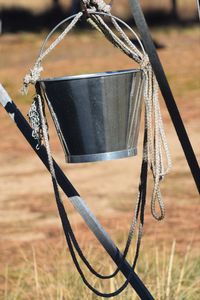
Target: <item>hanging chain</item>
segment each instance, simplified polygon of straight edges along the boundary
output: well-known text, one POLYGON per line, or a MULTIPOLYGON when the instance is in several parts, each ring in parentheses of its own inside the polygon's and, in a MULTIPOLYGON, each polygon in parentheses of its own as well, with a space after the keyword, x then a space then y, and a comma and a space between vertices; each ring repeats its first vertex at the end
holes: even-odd
POLYGON ((32 128, 32 137, 39 142, 38 143, 36 146, 37 151, 40 148, 42 139, 43 137, 42 133, 41 120, 40 115, 38 111, 38 101, 37 97, 35 97, 29 110, 28 115, 30 124, 32 128))
MULTIPOLYGON (((41 146, 43 142, 44 137, 43 133, 42 124, 42 118, 39 107, 39 95, 36 95, 34 98, 30 108, 28 114, 29 121, 32 128, 32 137, 39 142, 38 143, 36 146, 37 151, 41 146)), ((43 115, 44 114, 45 116, 45 109, 44 102, 42 102, 43 115)), ((48 132, 48 124, 46 120, 45 124, 47 132, 48 132)))

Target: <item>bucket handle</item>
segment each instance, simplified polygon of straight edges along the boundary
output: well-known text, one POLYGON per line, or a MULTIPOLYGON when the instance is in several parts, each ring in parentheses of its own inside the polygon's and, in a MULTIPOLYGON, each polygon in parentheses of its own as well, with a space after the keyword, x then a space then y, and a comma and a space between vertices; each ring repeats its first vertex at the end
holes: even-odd
MULTIPOLYGON (((139 64, 142 70, 149 68, 149 60, 142 43, 140 39, 134 30, 127 24, 119 18, 110 14, 112 13, 99 12, 89 9, 87 11, 89 15, 94 16, 105 16, 110 17, 114 26, 122 38, 118 37, 103 21, 104 30, 108 31, 111 35, 111 43, 118 47, 128 56, 139 64), (141 48, 141 50, 136 47, 130 40, 118 23, 123 24, 125 28, 131 32, 138 42, 141 48)), ((50 32, 45 39, 42 45, 38 56, 33 67, 28 74, 24 77, 22 89, 21 90, 22 94, 27 94, 29 84, 33 84, 35 85, 38 80, 43 69, 41 64, 43 59, 56 47, 73 28, 76 24, 81 18, 84 14, 84 12, 80 12, 66 18, 56 25, 50 32), (70 19, 71 21, 69 24, 59 36, 51 43, 49 47, 46 48, 46 44, 50 38, 59 27, 63 24, 69 21, 70 19)), ((102 19, 99 17, 98 22, 99 20, 101 24, 102 19)), ((105 35, 103 31, 101 32, 105 35)))
MULTIPOLYGON (((146 53, 143 45, 140 39, 134 30, 125 22, 119 18, 108 13, 102 12, 94 12, 93 10, 87 9, 88 13, 92 15, 101 15, 110 17, 114 19, 123 25, 134 35, 140 46, 144 55, 146 55, 146 53)), ((47 43, 50 38, 59 27, 65 23, 73 19, 81 13, 75 14, 64 19, 53 28, 47 36, 44 41, 41 47, 38 58, 44 53, 45 47, 47 43)), ((80 18, 83 14, 83 12, 81 16, 80 14, 80 18)))

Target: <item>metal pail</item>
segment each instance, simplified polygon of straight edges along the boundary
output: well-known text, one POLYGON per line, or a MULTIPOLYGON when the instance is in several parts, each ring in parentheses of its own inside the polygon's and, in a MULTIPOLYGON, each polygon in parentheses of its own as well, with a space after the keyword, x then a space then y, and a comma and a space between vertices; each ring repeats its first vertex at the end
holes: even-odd
POLYGON ((47 102, 59 136, 66 155, 67 162, 74 163, 89 162, 116 159, 132 156, 137 154, 137 144, 141 112, 143 81, 143 75, 141 70, 130 70, 83 75, 58 78, 41 79, 38 83, 40 85, 43 96, 47 102))

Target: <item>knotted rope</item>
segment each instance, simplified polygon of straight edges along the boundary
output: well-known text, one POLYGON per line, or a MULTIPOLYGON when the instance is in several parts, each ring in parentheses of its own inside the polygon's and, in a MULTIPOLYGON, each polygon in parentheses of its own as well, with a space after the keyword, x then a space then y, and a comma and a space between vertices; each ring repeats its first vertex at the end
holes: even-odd
POLYGON ((41 72, 43 71, 43 67, 41 65, 43 59, 60 43, 65 37, 74 27, 78 21, 79 21, 83 14, 82 12, 79 12, 73 19, 69 25, 67 27, 58 37, 44 52, 41 52, 36 61, 33 67, 34 68, 29 70, 31 71, 24 77, 22 89, 21 88, 22 94, 27 94, 29 84, 33 84, 34 85, 40 77, 41 72))
POLYGON ((88 8, 92 9, 93 11, 97 11, 106 13, 110 13, 111 9, 111 6, 106 4, 103 0, 82 0, 83 4, 88 8))
MULTIPOLYGON (((82 0, 87 10, 88 22, 97 29, 115 46, 140 65, 140 68, 143 72, 145 78, 144 91, 145 113, 145 139, 143 151, 143 164, 147 163, 152 173, 154 182, 152 191, 151 202, 151 209, 153 217, 157 220, 162 220, 165 215, 165 209, 161 194, 160 187, 161 182, 169 171, 171 167, 171 159, 163 124, 158 98, 158 84, 149 61, 148 55, 145 52, 143 46, 139 49, 135 46, 118 23, 117 20, 124 24, 131 32, 135 34, 131 28, 125 23, 113 16, 110 12, 110 6, 101 0, 82 0), (105 23, 101 15, 108 15, 110 18, 118 35, 105 23), (155 209, 158 203, 159 212, 155 209)), ((40 74, 43 69, 41 64, 43 59, 58 45, 83 16, 84 12, 80 12, 75 15, 70 23, 66 28, 50 46, 43 52, 43 48, 33 67, 29 74, 25 76, 24 81, 23 92, 27 92, 29 84, 35 84, 40 77, 40 74)), ((139 219, 138 232, 138 236, 136 248, 136 253, 133 264, 134 269, 139 251, 143 230, 145 201, 142 189, 142 181, 141 181, 135 207, 133 218, 124 252, 123 259, 126 257, 139 219)), ((120 265, 113 274, 106 276, 101 275, 96 272, 82 254, 79 247, 77 252, 91 272, 100 278, 105 279, 111 278, 117 274, 120 269, 120 265)), ((46 128, 43 120, 43 135, 49 158, 52 169, 52 163, 50 158, 51 154, 47 137, 46 128)), ((76 267, 87 286, 100 296, 107 297, 108 294, 102 294, 92 288, 87 281, 85 282, 84 277, 78 266, 76 267)), ((118 291, 122 291, 128 283, 128 279, 123 286, 118 291)), ((38 136, 35 133, 40 127, 36 121, 37 127, 34 132, 34 136, 38 136)), ((42 117, 41 103, 39 104, 41 117, 42 117)), ((55 179, 55 175, 52 170, 52 177, 55 179)), ((110 297, 117 293, 111 293, 109 296, 110 297)), ((34 105, 33 110, 36 109, 34 105)), ((78 247, 75 241, 76 247, 78 247)), ((74 261, 76 265, 78 263, 74 261)))

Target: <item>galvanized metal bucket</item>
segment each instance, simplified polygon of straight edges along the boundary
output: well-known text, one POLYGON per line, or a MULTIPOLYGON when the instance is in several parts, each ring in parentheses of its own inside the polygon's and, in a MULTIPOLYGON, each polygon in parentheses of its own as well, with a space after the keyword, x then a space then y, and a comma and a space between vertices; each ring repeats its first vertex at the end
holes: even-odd
POLYGON ((76 76, 72 76, 56 78, 43 79, 37 82, 41 86, 42 96, 46 99, 66 156, 66 160, 71 163, 77 163, 107 160, 122 158, 132 156, 137 154, 137 144, 141 113, 143 82, 143 75, 141 70, 127 70, 76 76))

